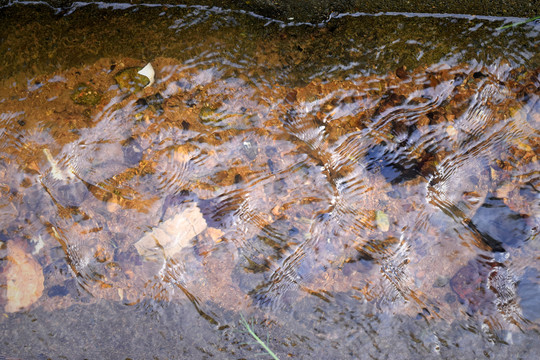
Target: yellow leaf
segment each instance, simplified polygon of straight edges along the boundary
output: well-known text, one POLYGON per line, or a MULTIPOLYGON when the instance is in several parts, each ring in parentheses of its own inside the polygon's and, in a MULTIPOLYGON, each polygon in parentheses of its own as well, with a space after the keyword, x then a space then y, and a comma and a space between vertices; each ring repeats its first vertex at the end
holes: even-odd
POLYGON ((381 231, 385 232, 389 230, 389 225, 390 227, 388 216, 382 211, 376 211, 376 222, 377 226, 381 231))

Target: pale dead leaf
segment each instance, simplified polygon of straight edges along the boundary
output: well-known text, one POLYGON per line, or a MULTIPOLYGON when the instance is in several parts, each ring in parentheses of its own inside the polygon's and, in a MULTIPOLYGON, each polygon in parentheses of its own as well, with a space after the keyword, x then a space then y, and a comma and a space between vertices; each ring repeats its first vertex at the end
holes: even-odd
POLYGON ((179 213, 162 223, 151 231, 145 234, 135 245, 139 254, 149 260, 155 260, 172 257, 186 247, 190 247, 190 241, 206 229, 207 225, 199 209, 196 205, 191 205, 179 213))
POLYGON ((5 275, 7 282, 7 304, 4 310, 8 313, 16 312, 28 307, 38 300, 41 296, 44 289, 44 278, 41 266, 32 256, 24 251, 21 246, 14 241, 7 241, 8 254, 7 258, 8 264, 5 271, 5 275))

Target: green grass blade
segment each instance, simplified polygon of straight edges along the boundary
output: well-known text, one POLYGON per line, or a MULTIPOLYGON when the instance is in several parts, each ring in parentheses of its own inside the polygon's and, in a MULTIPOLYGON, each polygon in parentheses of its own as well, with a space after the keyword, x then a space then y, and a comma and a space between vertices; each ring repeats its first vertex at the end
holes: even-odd
POLYGON ((275 360, 279 360, 279 359, 272 350, 268 347, 266 343, 259 338, 255 333, 249 324, 241 314, 241 320, 242 324, 250 335, 254 338, 259 345, 275 360))
POLYGON ((536 20, 540 19, 540 16, 536 16, 538 17, 531 18, 524 21, 507 25, 497 28, 497 30, 501 30, 517 26, 525 24, 536 20))

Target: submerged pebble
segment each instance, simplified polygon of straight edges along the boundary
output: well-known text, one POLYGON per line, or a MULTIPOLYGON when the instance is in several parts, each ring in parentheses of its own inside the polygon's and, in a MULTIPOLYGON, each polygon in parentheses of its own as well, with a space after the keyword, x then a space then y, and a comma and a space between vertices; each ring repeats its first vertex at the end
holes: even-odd
POLYGON ((540 318, 540 275, 537 269, 531 268, 527 268, 522 278, 519 282, 517 289, 517 292, 520 298, 520 304, 524 317, 529 320, 534 321, 540 318))
POLYGON ((125 141, 123 145, 122 150, 124 157, 124 163, 128 166, 133 166, 137 164, 142 160, 143 156, 143 149, 137 140, 131 137, 125 141))
POLYGON ((449 278, 444 276, 438 276, 433 285, 433 287, 437 288, 441 288, 446 286, 449 282, 449 278))
POLYGON ((495 298, 494 293, 489 290, 487 286, 488 277, 492 269, 492 265, 488 262, 477 259, 476 260, 472 260, 465 266, 460 269, 450 280, 451 287, 458 297, 461 303, 466 304, 469 311, 472 313, 488 308, 492 305, 495 298))
POLYGON ((503 199, 497 198, 488 194, 484 203, 477 211, 471 221, 472 225, 476 228, 481 235, 483 241, 495 251, 504 251, 504 246, 519 247, 530 237, 531 230, 526 221, 526 216, 520 214, 512 210, 504 203, 503 199))
POLYGON ((135 93, 141 91, 142 89, 150 84, 150 79, 144 75, 138 74, 141 69, 140 67, 131 67, 120 71, 114 77, 117 84, 123 92, 128 92, 135 93))
POLYGON ((94 106, 100 102, 102 97, 101 94, 92 87, 87 84, 83 83, 79 83, 72 92, 71 97, 74 103, 81 105, 90 106, 94 106))
POLYGON ((220 120, 219 115, 217 112, 217 110, 211 107, 207 106, 203 106, 200 111, 199 114, 199 118, 203 124, 207 125, 211 125, 219 122, 220 120))
POLYGON ((412 158, 405 158, 397 152, 391 150, 385 143, 371 146, 367 152, 365 159, 367 163, 367 170, 383 175, 388 182, 392 184, 398 184, 415 178, 421 174, 420 169, 420 165, 416 159, 412 158))
POLYGON ((89 194, 89 190, 83 182, 76 180, 72 181, 63 183, 57 182, 52 183, 49 189, 51 195, 57 203, 65 207, 79 207, 89 194))

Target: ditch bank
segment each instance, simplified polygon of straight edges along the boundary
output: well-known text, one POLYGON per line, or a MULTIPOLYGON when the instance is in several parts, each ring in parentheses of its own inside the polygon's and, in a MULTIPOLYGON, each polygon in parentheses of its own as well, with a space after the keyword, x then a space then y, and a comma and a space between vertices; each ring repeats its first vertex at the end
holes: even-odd
MULTIPOLYGON (((439 1, 431 0, 426 1, 412 0, 281 0, 130 0, 104 0, 102 1, 86 1, 91 3, 157 4, 178 5, 192 5, 213 6, 253 12, 263 16, 282 20, 306 22, 319 22, 329 18, 332 13, 377 13, 381 12, 418 13, 435 13, 511 17, 537 17, 540 4, 538 0, 529 1, 525 0, 477 0, 469 2, 458 0, 439 1)), ((45 0, 45 2, 56 8, 65 9, 71 7, 74 3, 81 4, 81 2, 62 0, 45 0)), ((19 1, 0 0, 0 6, 19 1)))

